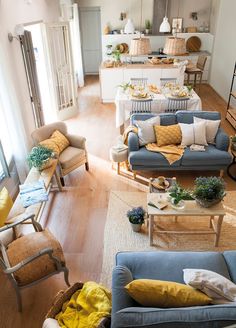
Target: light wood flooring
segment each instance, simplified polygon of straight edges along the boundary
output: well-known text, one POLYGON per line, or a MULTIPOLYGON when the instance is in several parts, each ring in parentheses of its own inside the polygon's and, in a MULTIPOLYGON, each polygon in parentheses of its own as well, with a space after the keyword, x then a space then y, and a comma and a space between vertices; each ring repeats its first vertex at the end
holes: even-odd
MULTIPOLYGON (((138 183, 121 176, 117 176, 115 171, 111 169, 111 164, 109 160, 109 149, 120 132, 115 127, 115 109, 114 104, 101 104, 99 96, 99 83, 97 77, 91 76, 86 79, 86 86, 79 91, 79 113, 77 117, 67 122, 70 132, 85 136, 87 140, 87 146, 89 155, 90 171, 88 172, 82 167, 66 177, 66 189, 62 192, 52 193, 41 223, 52 231, 61 243, 64 250, 68 268, 70 269, 70 282, 92 280, 99 281, 102 262, 103 248, 103 235, 110 190, 141 191, 138 183)), ((33 287, 27 289, 22 292, 23 304, 23 313, 19 314, 17 310, 14 291, 7 279, 0 272, 0 328, 37 328, 42 327, 43 318, 49 308, 55 294, 60 290, 65 288, 62 274, 53 277, 33 287)), ((203 109, 220 111, 224 119, 226 103, 218 96, 210 86, 204 85, 200 93, 203 103, 203 109)), ((175 174, 179 182, 185 186, 190 186, 196 176, 201 175, 194 172, 175 174)), ((222 124, 228 134, 233 134, 234 130, 226 120, 222 119, 222 124)), ((236 190, 236 183, 225 176, 228 190, 236 190)))

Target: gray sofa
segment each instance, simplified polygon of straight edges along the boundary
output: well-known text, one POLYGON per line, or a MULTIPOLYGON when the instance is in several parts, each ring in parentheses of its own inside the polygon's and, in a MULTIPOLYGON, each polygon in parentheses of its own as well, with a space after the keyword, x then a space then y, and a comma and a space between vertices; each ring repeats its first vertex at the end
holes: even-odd
POLYGON ((211 252, 159 252, 121 252, 116 255, 116 266, 113 271, 112 284, 112 328, 126 328, 131 327, 160 328, 164 327, 171 328, 194 328, 198 327, 203 328, 214 328, 225 327, 236 323, 236 303, 220 305, 213 305, 177 308, 151 308, 143 307, 136 303, 127 293, 124 288, 125 285, 136 279, 155 279, 183 283, 183 268, 200 268, 214 271, 226 277, 236 283, 236 251, 228 251, 223 253, 211 252))
MULTIPOLYGON (((196 170, 198 171, 203 170, 226 170, 228 166, 231 162, 232 158, 228 151, 229 143, 229 138, 222 128, 219 128, 215 141, 215 145, 208 145, 205 152, 191 152, 188 146, 185 151, 183 157, 178 161, 170 165, 161 153, 150 152, 144 147, 140 147, 137 134, 131 132, 128 137, 129 159, 130 166, 133 171, 158 170, 191 170, 189 171, 196 170)), ((194 111, 179 111, 175 113, 167 113, 159 114, 161 119, 161 125, 171 125, 179 123, 184 123, 188 124, 193 123, 193 117, 195 116, 201 118, 212 120, 221 120, 220 112, 194 111)), ((131 118, 131 124, 134 125, 136 120, 146 120, 158 114, 134 114, 131 118)))

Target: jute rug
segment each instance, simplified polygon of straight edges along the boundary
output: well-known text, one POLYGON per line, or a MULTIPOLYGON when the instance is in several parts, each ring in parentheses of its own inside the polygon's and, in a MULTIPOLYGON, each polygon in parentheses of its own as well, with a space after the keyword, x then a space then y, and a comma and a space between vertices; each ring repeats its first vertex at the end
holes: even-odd
MULTIPOLYGON (((224 200, 224 204, 227 214, 224 219, 219 243, 219 247, 214 247, 214 235, 158 235, 154 234, 154 246, 149 246, 148 230, 146 226, 143 226, 142 231, 138 233, 133 232, 125 213, 132 207, 143 206, 146 210, 146 193, 142 192, 127 192, 111 191, 110 196, 105 229, 104 234, 104 245, 102 270, 100 282, 107 287, 111 288, 111 282, 112 270, 115 264, 115 254, 120 251, 158 251, 162 250, 187 251, 213 251, 236 250, 236 191, 229 191, 224 200)), ((205 229, 209 228, 209 219, 202 217, 179 217, 176 224, 173 218, 158 219, 158 226, 162 226, 170 230, 205 229)))

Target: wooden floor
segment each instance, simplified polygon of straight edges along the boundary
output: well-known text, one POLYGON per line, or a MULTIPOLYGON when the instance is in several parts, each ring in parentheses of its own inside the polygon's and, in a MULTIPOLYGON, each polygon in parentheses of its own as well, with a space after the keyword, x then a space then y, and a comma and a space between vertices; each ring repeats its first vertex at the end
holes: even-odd
MULTIPOLYGON (((70 282, 90 280, 99 281, 102 262, 103 246, 103 235, 110 190, 140 191, 138 183, 117 175, 111 168, 111 164, 109 160, 109 149, 120 132, 115 127, 115 109, 114 104, 101 104, 99 96, 99 87, 98 78, 90 76, 86 81, 86 86, 79 91, 79 113, 77 117, 67 122, 70 132, 85 136, 87 140, 87 146, 89 154, 90 171, 86 172, 83 167, 66 177, 66 187, 64 192, 51 194, 49 202, 42 220, 43 225, 49 228, 60 241, 64 250, 68 267, 70 271, 70 282)), ((14 291, 7 279, 0 273, 1 292, 0 297, 0 328, 38 328, 42 326, 43 319, 56 293, 65 287, 62 274, 55 276, 41 283, 22 292, 23 300, 23 313, 19 314, 17 310, 14 291)), ((210 86, 204 85, 200 93, 203 103, 203 109, 220 111, 224 119, 226 103, 218 96, 210 86)), ((194 172, 175 174, 179 182, 186 186, 190 186, 196 176, 201 175, 194 172)), ((228 134, 233 134, 235 130, 222 118, 222 124, 228 134)), ((230 191, 236 188, 235 182, 226 177, 227 187, 230 191)))

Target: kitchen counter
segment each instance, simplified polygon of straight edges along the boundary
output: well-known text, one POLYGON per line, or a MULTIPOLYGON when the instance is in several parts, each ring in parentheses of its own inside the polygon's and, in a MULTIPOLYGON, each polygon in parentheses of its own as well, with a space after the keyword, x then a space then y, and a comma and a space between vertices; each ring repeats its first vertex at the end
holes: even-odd
POLYGON ((119 66, 115 67, 105 67, 104 63, 101 64, 100 69, 108 69, 106 70, 115 69, 152 69, 175 69, 179 67, 172 65, 174 64, 159 64, 155 65, 148 62, 146 63, 142 63, 144 64, 138 63, 139 64, 134 63, 134 64, 123 63, 119 66))

